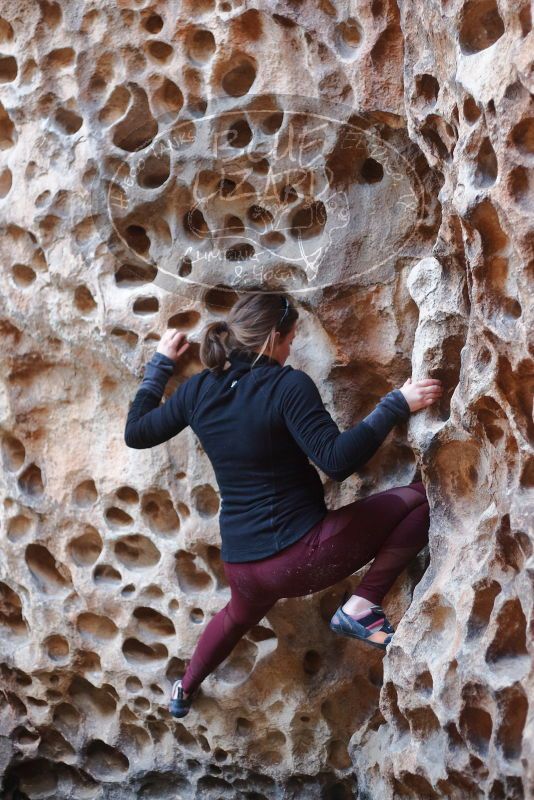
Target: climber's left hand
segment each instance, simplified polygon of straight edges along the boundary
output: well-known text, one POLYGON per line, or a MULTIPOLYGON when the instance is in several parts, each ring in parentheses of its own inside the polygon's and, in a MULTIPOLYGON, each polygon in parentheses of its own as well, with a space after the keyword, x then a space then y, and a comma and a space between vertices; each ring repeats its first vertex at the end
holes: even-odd
POLYGON ((162 336, 160 341, 157 347, 157 351, 177 362, 182 354, 189 348, 190 344, 187 340, 186 335, 183 331, 179 331, 174 329, 168 329, 162 336))

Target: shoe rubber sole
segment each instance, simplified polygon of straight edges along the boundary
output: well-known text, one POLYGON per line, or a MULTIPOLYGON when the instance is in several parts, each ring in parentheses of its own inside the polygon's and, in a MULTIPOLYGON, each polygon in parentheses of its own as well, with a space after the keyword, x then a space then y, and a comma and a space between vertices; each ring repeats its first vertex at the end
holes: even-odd
POLYGON ((367 644, 375 647, 384 651, 386 650, 388 646, 391 642, 384 644, 370 640, 368 637, 359 636, 359 635, 351 631, 349 631, 339 626, 334 623, 329 624, 330 629, 336 633, 365 642, 367 644))
POLYGON ((172 716, 176 718, 181 718, 187 715, 191 707, 190 703, 187 704, 187 706, 180 702, 176 700, 171 700, 169 704, 168 709, 172 716))

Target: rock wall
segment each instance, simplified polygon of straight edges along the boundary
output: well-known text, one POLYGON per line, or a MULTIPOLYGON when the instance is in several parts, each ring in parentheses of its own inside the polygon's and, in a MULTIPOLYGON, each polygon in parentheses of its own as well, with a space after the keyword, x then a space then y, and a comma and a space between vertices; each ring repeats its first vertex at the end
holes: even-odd
POLYGON ((534 454, 532 316, 528 281, 533 277, 532 180, 534 131, 531 16, 529 3, 487 0, 263 2, 17 2, 4 0, 0 22, 0 321, 3 335, 0 433, 3 468, 0 586, 0 762, 4 798, 292 798, 387 800, 394 798, 524 798, 534 793, 531 649, 534 454), (322 475, 329 508, 413 479, 420 470, 431 504, 430 546, 396 584, 385 607, 398 632, 386 655, 331 635, 327 624, 345 588, 356 588, 360 574, 313 596, 282 600, 204 683, 202 695, 182 723, 165 710, 171 680, 181 674, 204 625, 230 598, 220 558, 217 484, 210 464, 190 428, 159 448, 133 452, 122 442, 125 417, 146 363, 166 326, 186 330, 192 344, 165 393, 201 368, 198 345, 204 324, 227 313, 238 292, 256 288, 289 290, 302 311, 290 363, 312 374, 341 429, 355 423, 404 378, 440 377, 446 390, 442 401, 394 430, 370 463, 340 486, 322 475))

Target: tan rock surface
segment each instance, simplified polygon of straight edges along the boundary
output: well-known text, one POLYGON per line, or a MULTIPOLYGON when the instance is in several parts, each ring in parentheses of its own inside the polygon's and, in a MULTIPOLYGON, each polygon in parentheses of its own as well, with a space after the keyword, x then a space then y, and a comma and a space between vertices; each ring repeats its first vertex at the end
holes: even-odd
POLYGON ((0 14, 0 319, 3 336, 0 406, 3 520, 0 542, 0 767, 6 800, 16 787, 29 798, 205 798, 375 800, 434 798, 510 800, 534 794, 532 687, 532 526, 534 467, 532 320, 533 35, 528 3, 485 0, 314 2, 69 2, 4 0, 0 14), (430 545, 387 598, 388 615, 398 631, 387 655, 332 635, 327 625, 344 589, 357 586, 359 574, 315 596, 282 600, 203 684, 203 694, 184 721, 173 720, 165 708, 170 684, 190 656, 203 626, 230 598, 220 558, 217 485, 210 463, 190 428, 162 447, 132 451, 122 441, 125 417, 146 363, 167 325, 185 330, 193 343, 165 393, 201 368, 197 347, 204 323, 227 313, 235 293, 256 286, 290 291, 302 313, 290 363, 311 373, 342 429, 362 418, 385 392, 411 377, 438 377, 446 388, 442 402, 395 429, 365 468, 340 485, 323 476, 329 508, 410 480, 420 468, 431 505, 430 545))

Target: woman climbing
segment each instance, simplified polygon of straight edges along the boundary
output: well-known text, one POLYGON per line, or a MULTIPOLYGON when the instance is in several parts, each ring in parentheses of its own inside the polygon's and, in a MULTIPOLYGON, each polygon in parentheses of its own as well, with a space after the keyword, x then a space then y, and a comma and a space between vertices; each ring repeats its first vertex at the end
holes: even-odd
POLYGON ((186 716, 203 680, 228 656, 241 637, 267 614, 278 599, 316 593, 348 577, 372 560, 371 565, 353 595, 346 594, 330 621, 331 630, 385 650, 395 633, 382 608, 382 601, 398 576, 428 541, 429 504, 421 481, 375 493, 333 510, 326 509, 322 480, 309 458, 331 479, 341 482, 370 460, 394 425, 436 401, 443 394, 439 379, 408 380, 385 395, 369 415, 342 433, 322 402, 317 386, 307 372, 285 365, 296 331, 298 310, 286 295, 257 292, 240 296, 224 321, 211 322, 204 328, 199 355, 205 368, 182 383, 163 405, 159 405, 168 377, 189 345, 183 332, 168 330, 162 337, 155 354, 145 367, 144 378, 129 409, 124 436, 129 448, 148 448, 166 441, 189 425, 197 435, 213 466, 221 497, 220 522, 222 564, 232 593, 229 602, 207 623, 183 676, 173 684, 169 708, 174 717, 186 716))

